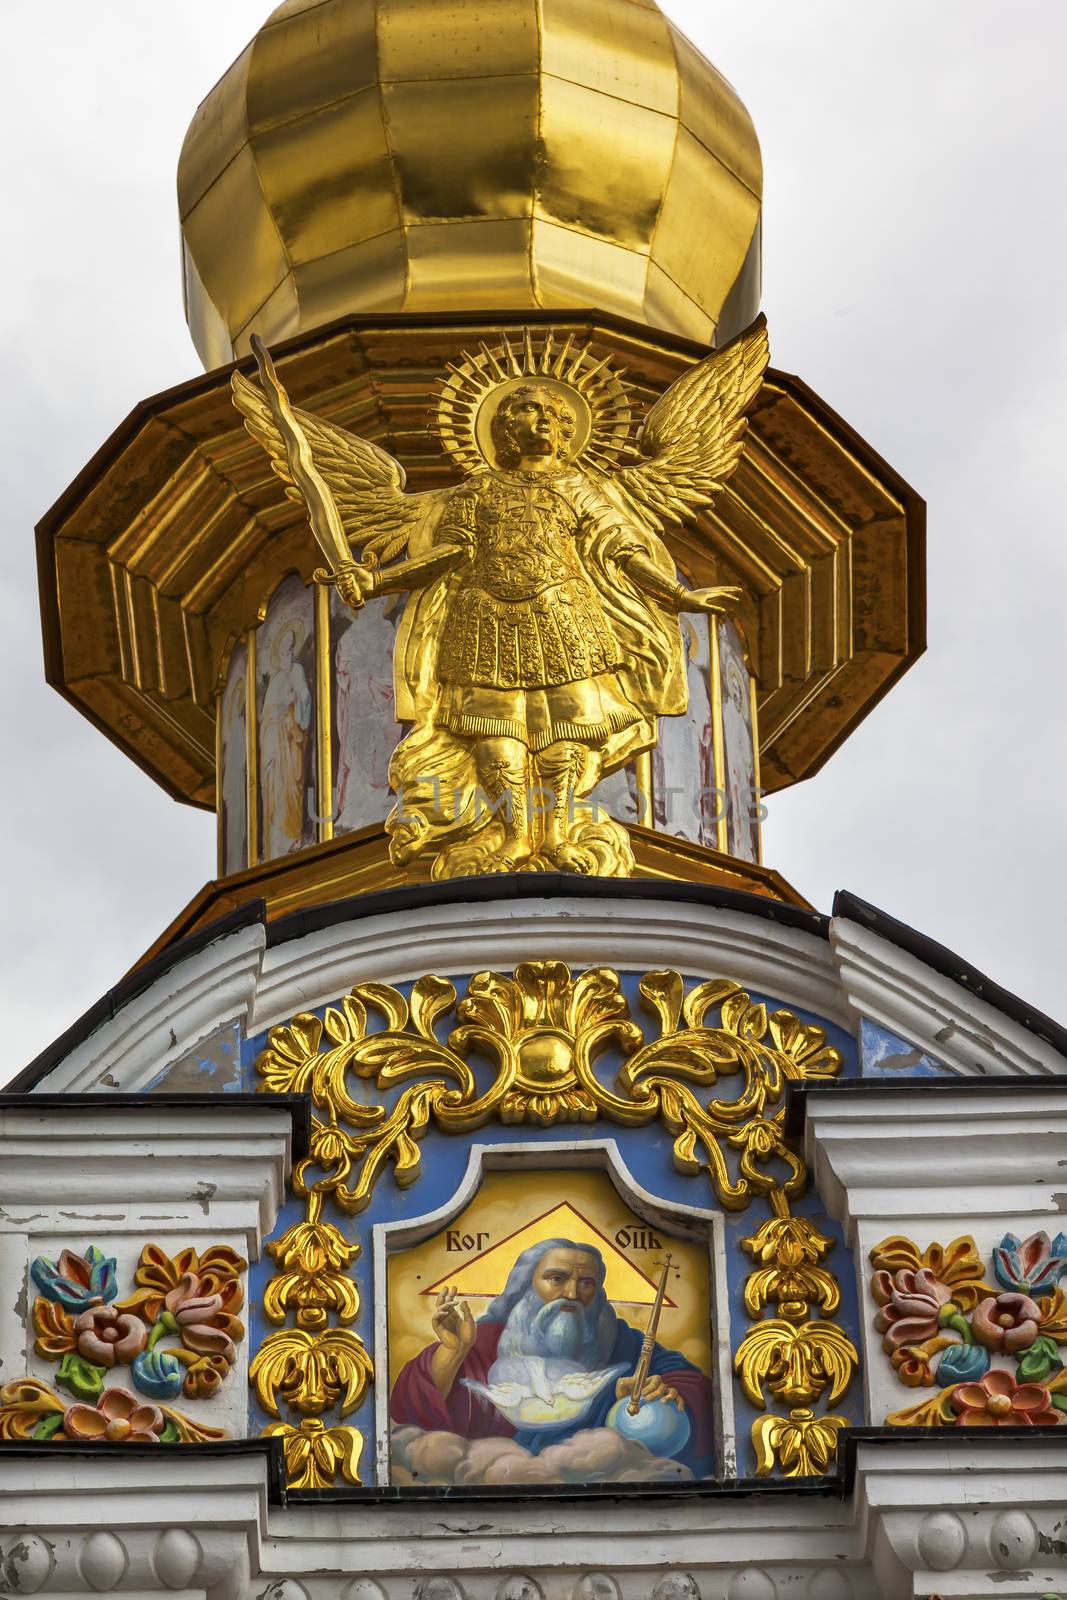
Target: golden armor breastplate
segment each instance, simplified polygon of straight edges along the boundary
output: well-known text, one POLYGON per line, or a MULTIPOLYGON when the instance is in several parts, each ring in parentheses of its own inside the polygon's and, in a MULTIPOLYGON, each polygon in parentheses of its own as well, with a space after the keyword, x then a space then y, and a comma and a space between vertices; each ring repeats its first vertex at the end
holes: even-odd
POLYGON ((446 518, 441 531, 453 528, 469 543, 470 559, 454 576, 438 657, 438 675, 442 682, 503 688, 543 688, 599 675, 620 665, 619 651, 595 589, 581 563, 575 543, 580 520, 564 497, 547 485, 515 479, 484 479, 473 493, 456 497, 459 502, 446 518))

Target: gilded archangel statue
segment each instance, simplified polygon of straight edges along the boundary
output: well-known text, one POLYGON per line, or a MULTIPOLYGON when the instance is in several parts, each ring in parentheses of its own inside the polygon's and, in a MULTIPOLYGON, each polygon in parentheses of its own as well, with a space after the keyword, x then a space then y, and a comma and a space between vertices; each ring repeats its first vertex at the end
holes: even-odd
POLYGON ((631 401, 620 374, 573 341, 531 335, 465 356, 442 388, 437 413, 442 442, 465 474, 458 486, 410 495, 400 463, 376 445, 292 406, 263 345, 253 340, 263 388, 234 371, 234 401, 293 498, 303 502, 329 567, 316 573, 356 612, 374 595, 407 591, 394 662, 397 720, 413 724, 393 754, 389 776, 398 801, 387 822, 394 864, 427 860, 433 877, 544 869, 626 877, 634 864, 626 830, 584 802, 600 779, 656 743, 658 717, 685 712, 687 691, 678 614, 721 613, 741 597, 736 587, 691 589, 681 583, 662 537, 667 522, 680 522, 708 503, 741 459, 748 407, 758 391, 769 354, 762 320, 687 372, 652 406, 631 450, 631 401))

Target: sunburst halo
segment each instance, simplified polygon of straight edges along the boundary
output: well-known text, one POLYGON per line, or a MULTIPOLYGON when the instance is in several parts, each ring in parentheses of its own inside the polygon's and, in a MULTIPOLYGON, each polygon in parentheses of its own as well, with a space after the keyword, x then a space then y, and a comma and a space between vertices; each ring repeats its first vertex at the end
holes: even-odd
POLYGON ((571 464, 584 454, 597 469, 606 472, 614 466, 629 443, 633 421, 629 387, 607 357, 598 360, 587 344, 576 345, 573 333, 560 342, 552 329, 539 338, 527 327, 516 345, 506 334, 495 349, 482 340, 476 353, 464 352, 459 364, 449 364, 450 376, 443 385, 438 402, 438 427, 445 449, 460 468, 470 474, 496 465, 491 439, 491 421, 505 395, 520 384, 535 379, 564 393, 579 419, 568 456, 571 464))

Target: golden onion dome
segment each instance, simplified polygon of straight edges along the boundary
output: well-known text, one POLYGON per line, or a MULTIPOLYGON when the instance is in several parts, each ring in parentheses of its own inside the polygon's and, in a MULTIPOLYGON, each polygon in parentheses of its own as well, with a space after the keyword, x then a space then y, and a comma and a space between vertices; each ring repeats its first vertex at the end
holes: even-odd
POLYGON ((345 314, 596 308, 710 343, 748 324, 758 307, 761 161, 752 121, 732 88, 650 0, 285 0, 201 105, 185 139, 178 177, 187 318, 198 350, 207 367, 246 352, 253 330, 271 342, 311 330, 345 314))

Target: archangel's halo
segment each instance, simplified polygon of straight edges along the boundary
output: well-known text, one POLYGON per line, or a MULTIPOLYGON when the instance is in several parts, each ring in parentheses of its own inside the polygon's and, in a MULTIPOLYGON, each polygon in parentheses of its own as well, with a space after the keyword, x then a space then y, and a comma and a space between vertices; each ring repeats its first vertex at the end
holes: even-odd
POLYGON ((285 0, 203 102, 186 136, 178 176, 187 318, 205 365, 218 365, 248 351, 252 331, 273 344, 349 313, 600 309, 708 343, 724 342, 750 323, 758 308, 761 162, 753 123, 731 87, 650 0, 285 0))
POLYGON ((597 359, 583 342, 577 345, 572 335, 557 344, 553 333, 535 336, 528 328, 515 343, 506 334, 495 348, 483 342, 476 353, 465 352, 442 387, 438 400, 438 427, 445 448, 456 464, 468 472, 497 464, 491 424, 507 395, 520 386, 533 385, 555 392, 568 404, 576 418, 576 428, 567 450, 571 462, 586 454, 602 471, 611 468, 629 441, 633 417, 628 390, 621 373, 605 359, 597 359))

